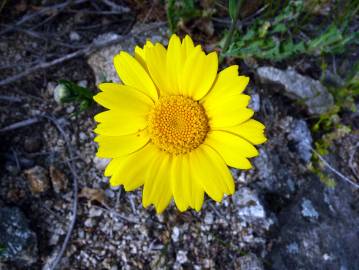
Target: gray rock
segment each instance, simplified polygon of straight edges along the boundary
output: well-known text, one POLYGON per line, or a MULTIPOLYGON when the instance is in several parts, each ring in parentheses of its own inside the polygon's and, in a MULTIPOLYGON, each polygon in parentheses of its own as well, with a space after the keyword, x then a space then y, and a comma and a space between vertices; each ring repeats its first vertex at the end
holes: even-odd
POLYGON ((235 193, 232 198, 238 209, 238 216, 242 218, 247 221, 250 221, 258 219, 262 219, 266 218, 266 214, 263 206, 259 200, 257 195, 254 190, 250 190, 250 189, 246 187, 242 187, 236 192, 235 193))
POLYGON ((291 117, 286 117, 278 122, 278 126, 276 129, 276 136, 270 138, 269 142, 264 145, 260 148, 260 154, 254 161, 258 174, 259 181, 255 184, 263 188, 267 192, 275 193, 275 198, 285 197, 283 199, 287 199, 296 192, 297 187, 301 185, 303 181, 301 175, 307 173, 307 167, 305 166, 310 160, 312 155, 311 146, 313 140, 309 129, 305 121, 301 119, 295 119, 291 117))
POLYGON ((259 149, 260 154, 254 161, 258 174, 260 181, 257 182, 258 187, 259 186, 267 192, 271 192, 273 193, 280 194, 280 196, 288 197, 295 192, 298 181, 296 181, 297 175, 295 171, 295 164, 288 154, 288 149, 285 144, 280 145, 282 146, 276 145, 273 147, 266 145, 259 149))
POLYGON ((294 119, 290 125, 289 130, 288 139, 294 141, 296 150, 300 158, 305 162, 309 162, 312 156, 312 154, 311 145, 313 140, 312 139, 311 133, 306 122, 305 121, 300 119, 300 120, 294 119))
POLYGON ((359 258, 358 254, 359 246, 359 218, 357 210, 359 206, 358 202, 351 190, 349 186, 342 182, 338 182, 335 189, 326 188, 315 176, 310 176, 306 178, 306 183, 291 203, 278 215, 278 231, 271 236, 276 240, 266 259, 271 267, 270 269, 282 270, 291 269, 305 270, 310 269, 359 269, 359 258))
MULTIPOLYGON (((160 42, 166 45, 167 39, 167 27, 161 26, 156 28, 152 27, 159 23, 154 23, 152 24, 145 24, 147 25, 139 24, 135 25, 131 31, 132 36, 114 45, 103 48, 94 53, 90 55, 88 59, 88 63, 93 70, 96 78, 96 83, 98 84, 105 81, 121 82, 117 74, 113 65, 113 57, 121 51, 125 51, 131 53, 133 52, 136 45, 142 45, 146 42, 147 38, 153 42, 160 42), (151 30, 146 30, 147 29, 153 29, 151 30)), ((119 37, 119 35, 114 33, 106 33, 96 38, 95 43, 97 39, 102 42, 106 40, 110 40, 119 37)))
POLYGON ((37 240, 36 234, 30 230, 29 226, 28 221, 24 215, 19 208, 13 207, 4 207, 0 209, 0 244, 2 249, 3 249, 0 253, 0 262, 9 262, 16 265, 20 267, 27 267, 31 265, 36 262, 38 257, 37 240))
POLYGON ((289 68, 285 71, 273 67, 265 66, 257 69, 258 76, 263 83, 273 83, 278 84, 284 87, 286 95, 296 100, 301 101, 305 103, 310 114, 321 114, 327 112, 332 107, 334 103, 332 95, 326 89, 320 82, 308 77, 302 75, 296 72, 293 68, 289 68))
POLYGON ((263 270, 264 268, 263 264, 259 258, 254 254, 252 253, 250 253, 246 255, 238 258, 237 261, 238 268, 242 270, 263 270))

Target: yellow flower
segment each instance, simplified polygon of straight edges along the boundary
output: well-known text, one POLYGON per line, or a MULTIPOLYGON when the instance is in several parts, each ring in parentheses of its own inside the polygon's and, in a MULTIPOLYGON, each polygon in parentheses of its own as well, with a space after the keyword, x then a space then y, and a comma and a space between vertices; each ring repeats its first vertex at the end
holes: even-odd
POLYGON ((234 194, 234 182, 227 165, 239 169, 250 169, 251 165, 248 159, 258 155, 258 151, 253 145, 260 144, 266 141, 264 134, 264 125, 252 119, 253 111, 247 107, 250 97, 242 93, 250 80, 247 76, 238 76, 238 66, 231 66, 218 73, 218 58, 216 52, 205 54, 200 45, 194 46, 192 39, 188 35, 181 41, 178 36, 172 35, 167 49, 159 43, 153 44, 148 41, 143 48, 135 47, 135 57, 123 51, 114 57, 114 65, 123 84, 113 83, 103 83, 99 85, 101 92, 94 97, 97 102, 109 110, 96 115, 95 120, 99 123, 95 131, 98 135, 95 140, 99 145, 97 156, 112 159, 105 171, 105 176, 111 176, 110 181, 112 186, 123 185, 126 191, 131 191, 143 185, 143 206, 154 205, 158 213, 162 212, 173 198, 176 205, 181 212, 191 207, 199 212, 202 206, 205 192, 215 201, 220 202, 225 194, 234 194))

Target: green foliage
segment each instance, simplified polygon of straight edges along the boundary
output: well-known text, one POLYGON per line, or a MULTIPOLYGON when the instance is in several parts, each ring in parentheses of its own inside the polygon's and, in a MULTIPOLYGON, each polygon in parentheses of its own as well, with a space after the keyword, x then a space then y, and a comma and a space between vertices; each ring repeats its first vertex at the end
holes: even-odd
POLYGON ((202 11, 196 6, 195 1, 196 0, 166 0, 167 4, 166 8, 167 18, 169 26, 171 33, 175 33, 177 29, 178 25, 181 21, 185 21, 202 16, 202 11))
MULTIPOLYGON (((346 110, 352 111, 356 110, 354 99, 359 96, 359 64, 354 65, 354 72, 348 76, 344 85, 338 88, 327 86, 334 98, 335 104, 332 109, 332 110, 320 116, 317 122, 313 125, 312 130, 315 134, 322 134, 319 139, 315 141, 315 149, 318 154, 323 155, 329 154, 329 149, 336 141, 340 141, 342 138, 351 133, 351 127, 341 124, 340 113, 346 110)), ((321 160, 317 156, 313 156, 312 162, 310 168, 313 172, 317 174, 323 183, 329 187, 335 187, 335 180, 327 176, 323 171, 325 166, 321 160)))
POLYGON ((228 11, 229 9, 229 14, 231 18, 232 21, 235 21, 235 19, 237 16, 238 9, 237 8, 238 2, 241 0, 229 0, 228 11))
POLYGON ((79 111, 83 111, 89 108, 93 103, 93 93, 87 88, 82 87, 71 81, 67 80, 60 80, 59 82, 63 89, 59 95, 59 100, 61 103, 65 103, 74 102, 79 104, 79 111))
POLYGON ((348 44, 359 41, 359 33, 351 33, 347 28, 349 17, 343 24, 339 26, 333 23, 324 30, 318 29, 321 33, 320 35, 312 38, 308 37, 305 40, 298 35, 292 36, 292 33, 296 33, 301 29, 298 29, 300 23, 299 18, 304 16, 304 9, 303 0, 299 1, 290 1, 288 5, 275 17, 267 20, 258 19, 248 27, 244 33, 237 34, 234 39, 228 50, 224 51, 224 56, 244 58, 252 57, 260 59, 275 61, 282 61, 295 56, 302 55, 318 55, 332 53, 342 53, 348 44))

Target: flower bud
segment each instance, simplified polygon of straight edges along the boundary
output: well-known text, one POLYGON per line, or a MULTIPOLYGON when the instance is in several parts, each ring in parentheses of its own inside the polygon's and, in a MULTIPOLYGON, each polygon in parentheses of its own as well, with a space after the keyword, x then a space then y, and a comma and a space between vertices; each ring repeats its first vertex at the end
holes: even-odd
POLYGON ((59 83, 54 90, 54 98, 56 102, 60 104, 64 102, 65 102, 65 100, 71 97, 71 93, 69 89, 63 84, 59 83))

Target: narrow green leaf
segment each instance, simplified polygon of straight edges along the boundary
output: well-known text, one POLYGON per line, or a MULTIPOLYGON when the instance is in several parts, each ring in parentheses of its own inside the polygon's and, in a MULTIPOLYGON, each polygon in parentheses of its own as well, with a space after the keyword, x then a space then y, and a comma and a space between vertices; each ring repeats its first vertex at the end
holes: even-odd
POLYGON ((237 15, 238 10, 237 9, 237 5, 239 0, 229 0, 229 4, 228 8, 229 10, 229 14, 232 20, 233 21, 234 21, 237 15))

